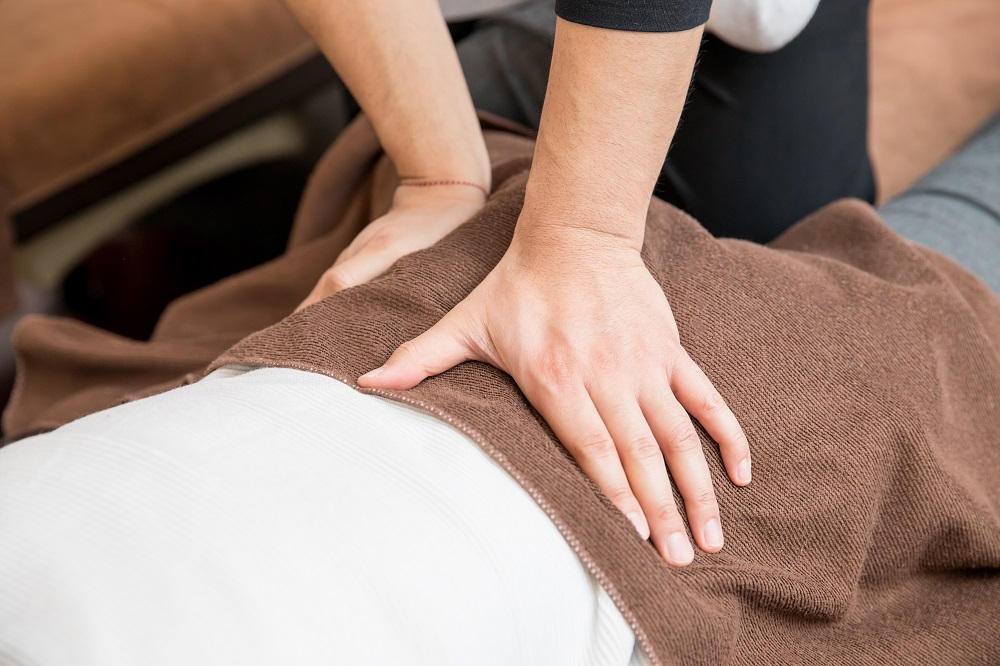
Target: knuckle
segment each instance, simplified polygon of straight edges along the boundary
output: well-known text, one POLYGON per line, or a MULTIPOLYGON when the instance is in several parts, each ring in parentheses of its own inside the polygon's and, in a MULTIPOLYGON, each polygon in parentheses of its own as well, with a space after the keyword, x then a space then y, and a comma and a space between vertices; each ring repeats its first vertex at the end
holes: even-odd
POLYGON ((679 454, 688 454, 701 449, 701 443, 691 424, 679 419, 678 421, 670 430, 666 446, 671 452, 679 454))
POLYGON ((641 436, 631 441, 626 448, 637 461, 644 462, 662 461, 662 453, 656 440, 650 436, 641 436))
POLYGON ((391 246, 396 240, 395 234, 389 229, 380 229, 373 233, 366 244, 367 247, 374 251, 379 251, 391 246))
POLYGON ((738 427, 729 439, 730 440, 732 449, 741 454, 748 454, 750 450, 749 441, 745 433, 738 427))
POLYGON ((348 276, 346 276, 340 268, 333 268, 328 270, 323 274, 322 281, 325 288, 331 291, 339 291, 351 286, 348 276))
POLYGON ((706 414, 715 415, 723 412, 726 408, 726 404, 720 393, 713 388, 709 388, 703 396, 702 404, 703 410, 706 414))
POLYGON ((659 522, 668 524, 674 527, 684 525, 675 503, 671 496, 662 496, 655 501, 652 512, 654 519, 659 522))
POLYGON ((669 336, 662 344, 661 346, 665 353, 666 358, 669 359, 668 363, 668 367, 672 370, 676 371, 689 357, 685 349, 681 344, 679 337, 675 336, 669 336))
POLYGON ((547 386, 563 386, 569 383, 575 375, 575 367, 570 354, 566 351, 558 348, 550 348, 542 352, 538 358, 536 367, 539 378, 547 386))
POLYGON ((606 494, 609 500, 616 506, 622 507, 627 506, 634 502, 634 497, 630 487, 623 485, 619 485, 610 489, 606 494))
POLYGON ((616 373, 621 367, 621 360, 617 352, 615 344, 599 344, 590 351, 590 363, 591 370, 599 376, 604 376, 616 373))
POLYGON ((593 460, 600 460, 607 459, 617 454, 615 446, 610 437, 602 433, 591 433, 581 437, 577 444, 578 450, 583 457, 593 460))
POLYGON ((717 502, 715 494, 711 487, 704 487, 698 489, 693 492, 693 500, 695 504, 703 508, 712 509, 714 510, 717 506, 717 502))

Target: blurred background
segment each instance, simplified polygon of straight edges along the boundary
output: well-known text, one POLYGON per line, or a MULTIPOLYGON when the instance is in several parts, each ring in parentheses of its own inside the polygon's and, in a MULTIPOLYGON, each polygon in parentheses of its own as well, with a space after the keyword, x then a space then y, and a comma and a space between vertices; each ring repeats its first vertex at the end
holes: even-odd
MULTIPOLYGON (((163 308, 174 298, 275 257, 283 252, 298 200, 314 163, 358 109, 348 93, 279 0, 0 0, 0 409, 14 384, 14 360, 9 338, 18 320, 31 313, 66 314, 123 336, 141 340, 149 337, 163 308)), ((1000 0, 873 0, 871 8, 871 91, 870 146, 882 201, 901 191, 955 150, 1000 104, 1000 0)), ((441 0, 455 40, 462 40, 515 0, 441 0)))

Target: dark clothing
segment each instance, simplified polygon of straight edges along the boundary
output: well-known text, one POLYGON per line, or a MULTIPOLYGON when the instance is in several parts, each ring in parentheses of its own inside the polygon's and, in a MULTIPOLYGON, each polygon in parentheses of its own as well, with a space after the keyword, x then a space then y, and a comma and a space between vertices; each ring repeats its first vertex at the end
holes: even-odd
POLYGON ((871 203, 875 197, 875 184, 867 147, 868 107, 868 0, 823 0, 805 30, 784 48, 769 54, 751 53, 732 47, 713 35, 706 35, 688 101, 656 189, 656 195, 692 214, 715 235, 767 242, 799 219, 838 198, 855 197, 871 203))
MULTIPOLYGON (((655 194, 694 215, 712 234, 766 242, 805 215, 836 199, 851 197, 874 202, 875 186, 867 149, 868 102, 867 15, 869 0, 821 0, 815 15, 803 32, 785 47, 773 53, 755 54, 735 48, 708 34, 696 68, 691 93, 655 194)), ((540 116, 555 29, 554 3, 565 19, 572 15, 564 7, 593 8, 598 2, 537 0, 480 23, 470 36, 460 42, 457 49, 477 107, 537 128, 540 116)), ((600 7, 617 7, 624 18, 642 13, 621 8, 622 2, 605 2, 600 7)), ((656 6, 679 6, 699 3, 663 2, 656 6)))
POLYGON ((559 17, 571 22, 603 28, 630 31, 653 32, 673 32, 691 29, 707 22, 712 0, 556 0, 556 12, 559 17))

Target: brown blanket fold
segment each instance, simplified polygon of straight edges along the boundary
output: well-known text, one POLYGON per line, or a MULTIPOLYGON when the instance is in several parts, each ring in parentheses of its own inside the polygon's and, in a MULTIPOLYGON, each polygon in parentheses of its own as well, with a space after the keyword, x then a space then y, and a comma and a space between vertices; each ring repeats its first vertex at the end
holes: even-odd
MULTIPOLYGON (((750 438, 755 460, 754 484, 741 490, 727 481, 714 444, 702 434, 722 509, 728 542, 720 555, 699 555, 688 569, 672 569, 586 477, 505 373, 480 363, 466 363, 407 392, 379 392, 429 411, 466 433, 512 475, 538 502, 621 609, 653 664, 774 663, 995 663, 1000 650, 1000 443, 1000 305, 982 284, 945 259, 907 243, 880 223, 871 207, 850 200, 832 205, 792 229, 769 247, 712 238, 696 222, 659 201, 652 202, 643 256, 674 308, 683 343, 732 406, 750 438)), ((93 348, 82 326, 37 318, 21 327, 18 338, 22 376, 5 424, 14 432, 49 427, 194 370, 248 332, 275 324, 240 341, 210 365, 270 365, 320 372, 352 384, 358 375, 382 363, 397 345, 423 331, 466 295, 500 258, 509 241, 522 201, 531 142, 491 132, 497 189, 482 213, 434 247, 403 259, 384 276, 285 317, 365 220, 384 206, 386 177, 376 175, 353 196, 323 197, 314 181, 306 205, 315 205, 314 227, 284 258, 185 299, 169 310, 151 344, 105 339, 93 348), (343 220, 335 230, 322 236, 317 219, 335 214, 343 220)), ((327 158, 325 174, 356 174, 342 144, 327 158)))
POLYGON ((18 307, 18 299, 15 290, 15 282, 13 258, 13 230, 7 211, 8 207, 7 196, 2 184, 0 184, 0 319, 13 314, 18 307))

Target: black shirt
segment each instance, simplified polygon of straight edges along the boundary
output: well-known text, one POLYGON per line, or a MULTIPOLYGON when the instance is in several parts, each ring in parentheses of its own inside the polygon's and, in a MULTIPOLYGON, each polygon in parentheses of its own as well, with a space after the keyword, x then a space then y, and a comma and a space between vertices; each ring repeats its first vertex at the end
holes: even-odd
POLYGON ((712 0, 556 0, 556 14, 563 19, 575 23, 604 28, 619 30, 649 32, 677 32, 694 28, 707 22, 712 0))

